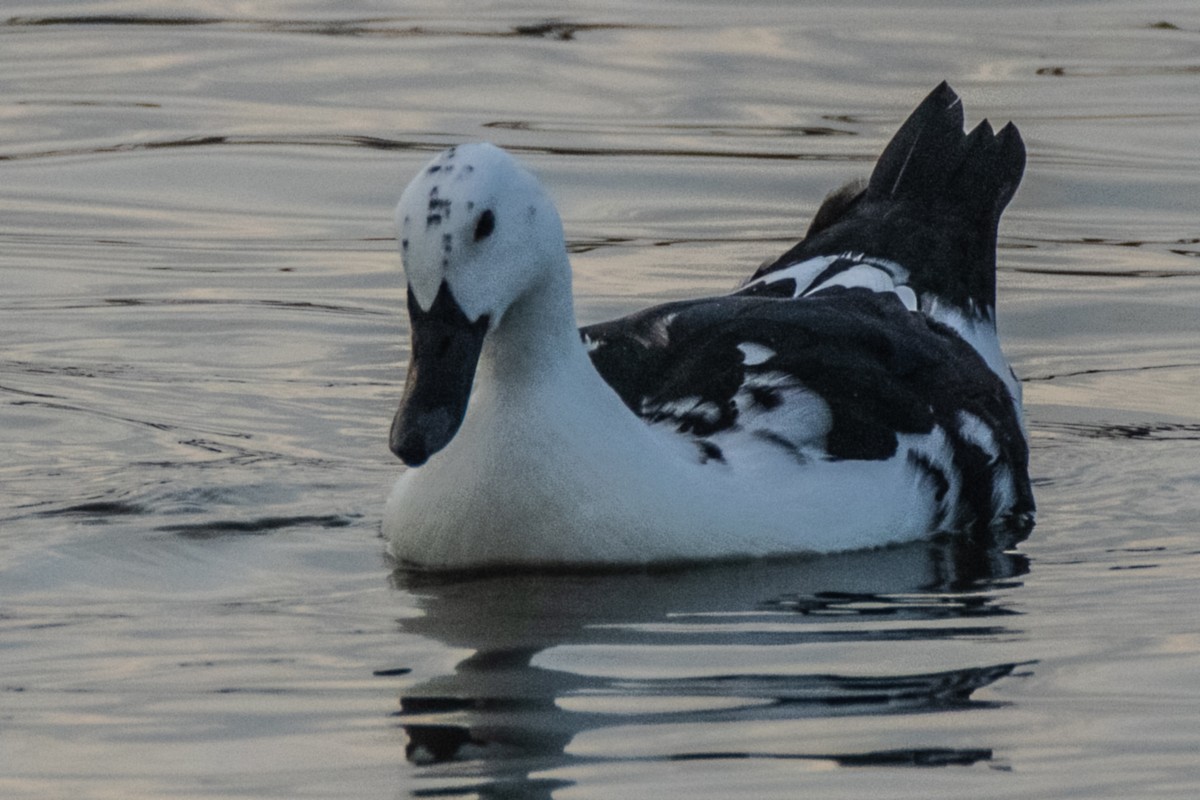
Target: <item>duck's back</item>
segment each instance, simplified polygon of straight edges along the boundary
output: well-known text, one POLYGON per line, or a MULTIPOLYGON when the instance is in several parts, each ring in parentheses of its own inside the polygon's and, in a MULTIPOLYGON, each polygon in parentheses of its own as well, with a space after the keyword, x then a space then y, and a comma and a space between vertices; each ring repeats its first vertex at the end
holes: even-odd
POLYGON ((995 135, 986 122, 964 135, 961 103, 944 83, 921 104, 889 144, 867 184, 835 193, 824 203, 804 239, 781 257, 763 266, 734 295, 665 305, 581 331, 597 369, 630 409, 651 425, 666 427, 694 442, 697 459, 718 469, 741 470, 765 446, 789 454, 799 466, 822 462, 903 460, 937 507, 937 529, 1027 532, 1034 506, 1027 473, 1028 451, 1021 420, 1020 387, 1000 350, 995 327, 995 253, 997 222, 1019 183, 1026 158, 1020 136, 1010 124, 995 135))

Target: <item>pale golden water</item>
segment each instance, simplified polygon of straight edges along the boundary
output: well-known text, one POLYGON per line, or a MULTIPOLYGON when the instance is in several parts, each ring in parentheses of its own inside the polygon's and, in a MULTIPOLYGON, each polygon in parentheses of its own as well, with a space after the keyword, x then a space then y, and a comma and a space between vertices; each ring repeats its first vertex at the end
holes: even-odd
POLYGON ((704 798, 1194 798, 1200 791, 1200 157, 1200 6, 1187 2, 807 3, 632 3, 136 2, 4 3, 0 13, 0 795, 9 798, 669 797, 704 798), (864 173, 905 114, 943 78, 963 95, 969 120, 1016 121, 1031 152, 1026 180, 1001 227, 1000 317, 1009 353, 1025 383, 1040 523, 1019 551, 973 562, 932 547, 664 574, 441 580, 392 572, 377 532, 384 494, 400 468, 385 446, 408 351, 389 212, 404 182, 437 148, 484 138, 516 150, 558 198, 574 255, 580 319, 591 322, 657 301, 725 290, 798 237, 825 191, 864 173))

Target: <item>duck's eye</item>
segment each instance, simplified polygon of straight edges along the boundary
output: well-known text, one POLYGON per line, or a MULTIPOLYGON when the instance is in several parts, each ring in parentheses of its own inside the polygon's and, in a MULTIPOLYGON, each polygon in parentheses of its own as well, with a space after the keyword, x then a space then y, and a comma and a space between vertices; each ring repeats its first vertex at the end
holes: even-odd
POLYGON ((495 230, 495 216, 492 210, 488 209, 483 212, 479 217, 474 232, 474 241, 477 242, 489 236, 495 230))

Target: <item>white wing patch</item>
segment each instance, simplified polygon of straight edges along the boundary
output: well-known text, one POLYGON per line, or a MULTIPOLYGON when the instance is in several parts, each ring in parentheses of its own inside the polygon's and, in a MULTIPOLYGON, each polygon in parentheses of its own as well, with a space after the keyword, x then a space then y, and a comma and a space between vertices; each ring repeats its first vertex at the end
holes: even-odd
POLYGON ((957 415, 958 433, 965 439, 978 447, 988 455, 990 462, 994 463, 1000 456, 1000 451, 991 428, 979 417, 961 409, 957 415))
POLYGON ((743 363, 747 366, 756 366, 762 364, 776 356, 776 352, 768 347, 752 342, 745 342, 736 346, 743 353, 743 363))
POLYGON ((769 372, 748 377, 733 400, 739 411, 737 427, 754 436, 788 443, 798 451, 798 455, 813 456, 824 456, 825 440, 832 427, 832 413, 824 399, 785 373, 769 372), (769 408, 762 405, 755 394, 765 389, 775 391, 778 404, 769 408))
POLYGON ((896 287, 896 279, 889 273, 872 263, 863 263, 840 272, 821 282, 819 286, 813 287, 811 291, 815 291, 835 286, 866 288, 876 292, 886 292, 893 291, 896 287))
POLYGON ((808 290, 813 281, 833 263, 839 257, 835 256, 824 256, 797 263, 781 269, 770 272, 758 279, 747 283, 746 287, 757 285, 769 286, 785 280, 794 280, 797 285, 792 297, 800 297, 808 290))
POLYGON ((885 259, 870 257, 860 253, 843 253, 838 255, 816 257, 772 271, 758 279, 747 283, 745 289, 756 285, 769 286, 788 280, 796 281, 793 298, 802 297, 830 287, 865 288, 875 292, 896 294, 906 307, 914 311, 917 307, 917 298, 912 289, 906 285, 910 272, 898 263, 885 259))
POLYGON ((894 291, 908 311, 917 311, 919 307, 917 296, 913 290, 908 285, 899 285, 894 288, 894 291))

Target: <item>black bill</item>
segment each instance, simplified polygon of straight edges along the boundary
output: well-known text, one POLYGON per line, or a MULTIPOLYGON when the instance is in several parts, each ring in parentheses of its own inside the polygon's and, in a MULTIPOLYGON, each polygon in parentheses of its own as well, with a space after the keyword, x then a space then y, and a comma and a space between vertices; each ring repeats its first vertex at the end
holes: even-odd
POLYGON ((422 311, 410 288, 407 300, 411 331, 411 357, 404 394, 390 431, 390 448, 407 466, 418 467, 447 445, 458 431, 465 415, 479 357, 489 322, 487 314, 472 323, 460 309, 447 284, 443 281, 430 308, 422 311))

